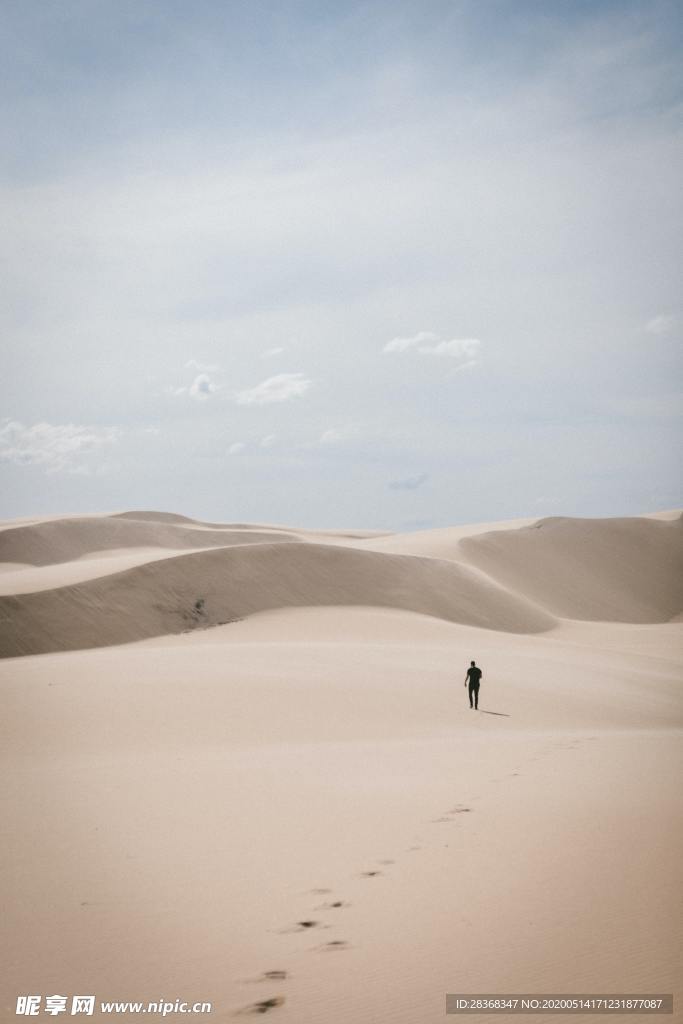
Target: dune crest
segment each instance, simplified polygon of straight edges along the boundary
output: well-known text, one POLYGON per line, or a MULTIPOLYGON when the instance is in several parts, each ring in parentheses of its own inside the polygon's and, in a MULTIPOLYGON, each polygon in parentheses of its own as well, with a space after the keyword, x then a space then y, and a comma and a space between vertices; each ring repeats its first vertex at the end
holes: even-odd
POLYGON ((130 520, 141 522, 177 524, 190 526, 199 531, 209 530, 234 531, 247 531, 253 534, 263 533, 274 540, 278 540, 278 535, 285 535, 299 539, 324 538, 350 540, 362 540, 390 536, 387 531, 351 529, 336 530, 332 529, 300 529, 276 524, 246 523, 217 523, 194 519, 183 515, 161 511, 145 510, 138 511, 133 510, 113 514, 108 518, 130 520))
POLYGON ((544 519, 380 537, 357 531, 300 531, 274 527, 225 525, 215 529, 169 513, 133 512, 107 516, 73 517, 10 527, 0 532, 0 562, 29 567, 10 573, 0 604, 0 657, 113 645, 220 624, 276 608, 331 606, 374 606, 412 611, 451 622, 510 633, 539 633, 553 628, 560 618, 648 623, 675 621, 683 608, 683 518, 544 519))
POLYGON ((266 541, 270 543, 301 541, 300 537, 294 533, 243 528, 197 529, 174 522, 115 517, 67 518, 11 528, 0 532, 0 562, 16 563, 40 566, 70 561, 92 553, 122 548, 149 547, 180 549, 212 548, 266 541))

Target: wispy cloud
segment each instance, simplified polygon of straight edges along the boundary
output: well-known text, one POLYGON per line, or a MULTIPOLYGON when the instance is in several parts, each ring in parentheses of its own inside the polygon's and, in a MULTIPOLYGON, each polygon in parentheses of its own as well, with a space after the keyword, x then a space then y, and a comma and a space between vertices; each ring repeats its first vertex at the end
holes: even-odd
POLYGON ((285 351, 284 347, 280 346, 276 346, 267 349, 261 353, 261 358, 265 359, 274 357, 281 354, 285 351))
POLYGON ((118 441, 121 431, 117 428, 99 428, 72 424, 54 425, 42 421, 29 427, 15 420, 3 420, 0 429, 0 460, 20 465, 35 465, 44 467, 49 474, 64 471, 75 473, 87 472, 87 458, 99 452, 104 447, 118 441))
POLYGON ((238 404, 245 405, 259 405, 284 402, 296 397, 302 396, 311 386, 313 382, 301 373, 286 373, 273 376, 268 378, 252 388, 238 392, 235 397, 238 404))
POLYGON ((231 444, 228 449, 228 454, 233 455, 241 454, 247 451, 256 456, 260 450, 272 448, 277 442, 277 435, 273 434, 268 434, 259 439, 255 439, 248 442, 238 441, 231 444))
POLYGON ((415 476, 388 482, 388 489, 402 491, 411 491, 416 490, 429 480, 429 474, 425 473, 420 474, 415 476))
POLYGON ((430 331, 422 331, 412 336, 404 337, 395 337, 386 344, 383 349, 383 353, 396 353, 410 351, 414 351, 422 355, 446 357, 456 360, 460 363, 461 367, 473 365, 477 362, 481 341, 475 338, 456 338, 447 340, 430 331))
POLYGON ((671 314, 661 314, 656 316, 647 322, 645 329, 648 333, 659 335, 670 333, 675 328, 677 321, 677 317, 671 314))
POLYGON ((344 435, 343 432, 337 429, 328 429, 323 432, 320 437, 318 443, 321 445, 326 445, 335 444, 343 440, 344 435))
POLYGON ((397 337, 386 343, 383 349, 385 353, 406 351, 407 349, 419 346, 432 345, 439 340, 438 335, 427 331, 422 331, 412 336, 406 337, 397 337))
POLYGON ((338 444, 343 442, 354 436, 357 432, 357 428, 352 425, 347 425, 327 429, 321 433, 318 444, 322 446, 338 444))

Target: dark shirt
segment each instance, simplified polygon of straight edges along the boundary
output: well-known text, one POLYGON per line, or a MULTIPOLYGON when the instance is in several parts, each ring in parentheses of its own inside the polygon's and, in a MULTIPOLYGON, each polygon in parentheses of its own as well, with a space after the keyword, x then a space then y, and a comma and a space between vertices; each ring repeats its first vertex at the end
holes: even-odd
POLYGON ((479 685, 480 680, 482 675, 482 671, 479 667, 473 666, 468 669, 467 673, 470 683, 479 685))

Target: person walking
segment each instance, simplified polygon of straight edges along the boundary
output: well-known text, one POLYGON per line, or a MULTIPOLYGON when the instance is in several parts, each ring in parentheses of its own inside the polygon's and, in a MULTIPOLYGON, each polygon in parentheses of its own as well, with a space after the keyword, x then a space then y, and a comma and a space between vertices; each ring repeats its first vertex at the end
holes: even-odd
POLYGON ((469 700, 471 709, 478 709, 478 698, 481 678, 483 674, 481 669, 475 665, 475 661, 472 661, 466 675, 464 686, 469 686, 469 700))

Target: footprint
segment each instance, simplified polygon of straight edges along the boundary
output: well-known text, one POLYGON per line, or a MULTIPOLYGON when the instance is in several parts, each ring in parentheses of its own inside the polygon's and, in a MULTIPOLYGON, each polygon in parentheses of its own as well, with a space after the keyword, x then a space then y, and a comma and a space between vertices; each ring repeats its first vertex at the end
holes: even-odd
POLYGON ((327 952, 341 951, 351 948, 348 942, 344 940, 333 940, 318 948, 319 950, 327 952))
POLYGON ((297 922, 296 924, 279 930, 279 934, 287 934, 296 933, 312 929, 318 927, 330 927, 326 925, 321 925, 319 921, 307 919, 297 922))
POLYGON ((316 895, 324 895, 329 894, 333 891, 328 888, 315 888, 309 891, 309 892, 316 895))
POLYGON ((262 983, 266 981, 273 981, 277 980, 282 981, 288 979, 288 972, 285 970, 280 970, 276 969, 263 972, 261 975, 254 977, 243 979, 245 983, 262 983))
POLYGON ((249 1005, 236 1012, 241 1015, 247 1014, 263 1014, 284 1004, 285 1000, 284 996, 275 996, 249 1005))
POLYGON ((382 872, 378 870, 371 870, 362 872, 362 877, 374 877, 378 876, 382 874, 382 872))
POLYGON ((395 863, 395 861, 391 859, 382 859, 384 860, 379 860, 377 863, 384 865, 390 865, 395 863))
POLYGON ((467 813, 471 812, 472 808, 461 805, 458 805, 448 813, 453 814, 467 813))

